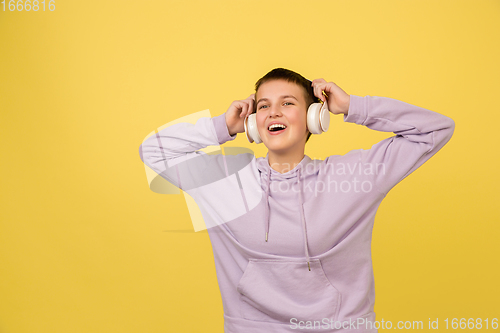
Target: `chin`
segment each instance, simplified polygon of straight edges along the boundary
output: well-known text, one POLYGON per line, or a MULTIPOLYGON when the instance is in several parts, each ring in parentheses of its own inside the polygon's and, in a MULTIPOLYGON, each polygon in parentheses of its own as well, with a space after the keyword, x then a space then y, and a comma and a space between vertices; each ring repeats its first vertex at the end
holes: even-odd
POLYGON ((270 152, 271 151, 277 153, 282 153, 288 151, 290 151, 293 147, 293 145, 285 144, 279 144, 273 143, 269 144, 269 142, 266 146, 270 152))
MULTIPOLYGON (((269 135, 263 141, 264 145, 268 148, 269 151, 272 151, 277 153, 281 153, 293 150, 298 147, 297 146, 301 145, 301 141, 292 140, 289 135, 274 137, 269 135)), ((291 135, 293 138, 295 133, 289 133, 294 135, 291 135)))

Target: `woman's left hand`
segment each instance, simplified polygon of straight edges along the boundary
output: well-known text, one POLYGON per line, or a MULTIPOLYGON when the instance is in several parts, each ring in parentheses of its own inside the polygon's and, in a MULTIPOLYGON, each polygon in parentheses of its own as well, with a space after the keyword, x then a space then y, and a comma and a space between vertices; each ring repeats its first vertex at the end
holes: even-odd
POLYGON ((323 78, 312 80, 312 87, 313 87, 315 96, 321 99, 322 101, 327 103, 328 108, 331 113, 336 114, 343 114, 347 115, 348 113, 350 102, 350 95, 348 94, 333 82, 326 82, 323 78), (322 94, 323 90, 328 97, 327 98, 322 94))

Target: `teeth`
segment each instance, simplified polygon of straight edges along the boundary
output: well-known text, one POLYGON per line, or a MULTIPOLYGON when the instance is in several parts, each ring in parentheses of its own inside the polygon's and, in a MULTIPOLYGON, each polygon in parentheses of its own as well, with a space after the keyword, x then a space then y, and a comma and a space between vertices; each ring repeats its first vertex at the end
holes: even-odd
POLYGON ((281 124, 273 124, 267 129, 271 130, 277 127, 285 129, 286 127, 285 125, 281 124))

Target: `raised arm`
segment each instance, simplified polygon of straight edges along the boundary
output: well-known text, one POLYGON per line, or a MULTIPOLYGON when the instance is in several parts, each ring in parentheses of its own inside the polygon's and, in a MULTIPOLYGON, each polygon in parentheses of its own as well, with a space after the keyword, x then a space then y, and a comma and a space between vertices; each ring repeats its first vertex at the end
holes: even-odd
POLYGON ((212 145, 219 145, 236 138, 236 134, 229 135, 225 119, 225 113, 215 117, 203 117, 197 120, 195 124, 187 123, 178 123, 165 128, 146 138, 139 147, 139 154, 142 161, 149 167, 161 176, 177 187, 186 190, 200 186, 199 175, 203 174, 211 163, 211 156, 199 151, 199 150, 212 145))
POLYGON ((362 97, 348 94, 333 82, 327 82, 322 78, 311 81, 315 95, 327 103, 330 111, 334 114, 344 114, 344 122, 350 122, 366 126, 377 131, 392 132, 396 135, 386 139, 374 145, 368 150, 360 150, 360 163, 368 163, 375 167, 374 181, 378 190, 385 194, 399 182, 419 167, 445 145, 453 135, 455 124, 451 118, 438 113, 391 98, 374 96, 368 96, 362 97), (323 90, 328 97, 323 96, 323 90))
POLYGON ((154 133, 145 139, 139 148, 139 154, 142 161, 149 167, 176 187, 187 190, 199 187, 221 179, 248 162, 248 155, 243 158, 234 158, 227 161, 225 157, 220 154, 211 155, 199 151, 203 148, 214 145, 220 145, 228 141, 234 140, 238 132, 244 132, 243 122, 245 114, 253 108, 253 93, 247 99, 233 102, 225 113, 215 117, 203 117, 198 119, 195 124, 185 122, 172 125, 154 133))
POLYGON ((399 182, 419 167, 442 148, 451 138, 454 132, 455 124, 451 118, 430 110, 387 97, 369 96, 362 97, 350 94, 350 101, 348 113, 344 115, 344 121, 366 126, 374 130, 394 133, 396 135, 374 144, 370 150, 361 150, 361 163, 382 164, 384 172, 377 173, 374 183, 381 192, 386 193, 399 182))

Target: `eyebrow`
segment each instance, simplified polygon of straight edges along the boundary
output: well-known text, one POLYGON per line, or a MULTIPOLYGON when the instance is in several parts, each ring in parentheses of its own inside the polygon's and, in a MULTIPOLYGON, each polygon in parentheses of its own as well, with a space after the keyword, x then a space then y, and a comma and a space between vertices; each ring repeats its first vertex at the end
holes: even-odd
MULTIPOLYGON (((292 95, 284 95, 279 98, 283 99, 288 98, 292 98, 298 101, 298 99, 292 95)), ((258 104, 263 101, 268 101, 270 100, 266 98, 262 98, 258 100, 256 104, 258 104)))

